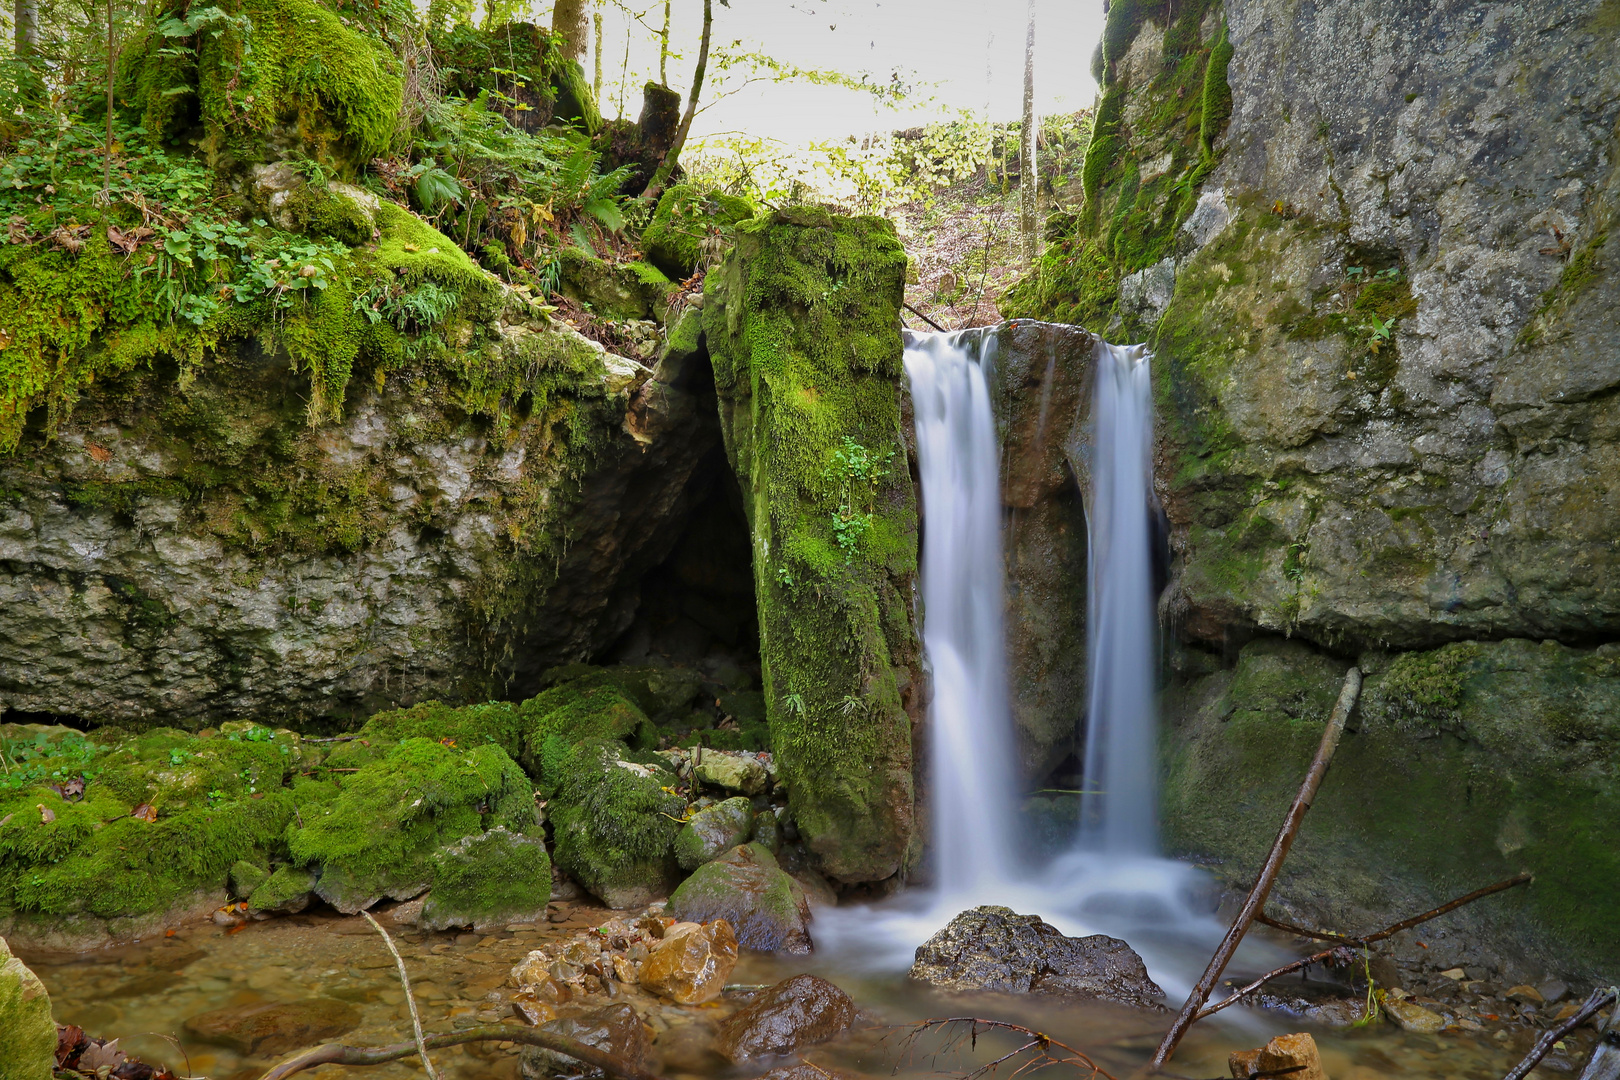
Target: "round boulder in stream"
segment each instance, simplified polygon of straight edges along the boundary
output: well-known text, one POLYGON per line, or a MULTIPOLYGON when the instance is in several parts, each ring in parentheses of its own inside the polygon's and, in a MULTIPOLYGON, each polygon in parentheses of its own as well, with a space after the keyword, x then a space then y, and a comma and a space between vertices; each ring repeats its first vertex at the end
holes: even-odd
POLYGON ((774 856, 762 844, 753 843, 736 846, 722 856, 702 865, 670 895, 669 912, 678 918, 696 923, 725 918, 735 930, 738 944, 756 951, 777 951, 800 955, 811 951, 812 945, 807 926, 811 913, 803 888, 780 868, 774 856))
POLYGON ((856 1017, 856 1008, 850 997, 836 985, 813 975, 799 974, 770 987, 723 1025, 717 1041, 717 1050, 732 1062, 739 1063, 762 1057, 791 1055, 803 1047, 828 1041, 849 1029, 856 1017))
POLYGON ((1035 915, 1021 915, 1004 906, 982 906, 959 914, 917 950, 910 977, 947 990, 1053 994, 1095 998, 1143 1008, 1162 1009, 1163 990, 1150 979, 1142 959, 1124 941, 1101 934, 1071 939, 1035 915))

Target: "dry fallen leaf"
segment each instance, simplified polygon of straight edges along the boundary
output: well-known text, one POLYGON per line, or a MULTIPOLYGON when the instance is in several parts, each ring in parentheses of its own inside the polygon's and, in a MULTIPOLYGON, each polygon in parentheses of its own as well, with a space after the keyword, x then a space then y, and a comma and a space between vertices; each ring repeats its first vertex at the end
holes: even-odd
POLYGON ((149 822, 155 822, 157 818, 157 812, 154 806, 144 803, 135 807, 131 813, 132 817, 149 822))
POLYGON ((55 818, 54 812, 43 804, 36 804, 36 808, 40 810, 42 823, 49 823, 54 822, 55 818))
POLYGON ((100 463, 104 463, 112 459, 112 454, 109 450, 97 444, 87 442, 86 447, 87 451, 94 460, 100 463))
POLYGON ((77 1072, 94 1072, 104 1067, 115 1068, 123 1062, 127 1056, 117 1045, 119 1041, 115 1039, 109 1042, 93 1045, 81 1053, 77 1072))

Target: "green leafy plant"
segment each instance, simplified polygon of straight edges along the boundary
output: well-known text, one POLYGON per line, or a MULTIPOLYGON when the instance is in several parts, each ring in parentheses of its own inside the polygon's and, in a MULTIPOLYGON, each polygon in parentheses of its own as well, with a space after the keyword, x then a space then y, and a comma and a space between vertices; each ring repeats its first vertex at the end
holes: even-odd
POLYGON ((880 453, 872 451, 851 436, 845 436, 838 448, 834 451, 825 475, 833 487, 837 504, 830 514, 830 522, 836 542, 844 552, 846 563, 850 562, 870 528, 873 520, 877 486, 887 475, 893 455, 892 449, 880 453))

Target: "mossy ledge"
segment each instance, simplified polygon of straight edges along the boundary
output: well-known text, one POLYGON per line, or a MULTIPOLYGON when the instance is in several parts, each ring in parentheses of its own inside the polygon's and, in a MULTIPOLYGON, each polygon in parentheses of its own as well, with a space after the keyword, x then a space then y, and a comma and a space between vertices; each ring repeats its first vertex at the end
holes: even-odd
POLYGON ((898 315, 907 260, 889 222, 798 207, 742 224, 733 253, 706 279, 704 317, 728 456, 741 484, 752 534, 767 711, 772 739, 799 829, 829 875, 850 882, 887 879, 906 867, 914 838, 910 709, 916 708, 919 646, 910 603, 917 556, 917 510, 900 427, 901 342, 898 315))

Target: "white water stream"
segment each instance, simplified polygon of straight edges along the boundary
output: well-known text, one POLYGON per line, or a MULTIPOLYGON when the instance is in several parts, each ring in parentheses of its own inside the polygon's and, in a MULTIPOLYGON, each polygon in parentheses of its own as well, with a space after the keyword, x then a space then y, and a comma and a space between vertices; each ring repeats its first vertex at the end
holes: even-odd
POLYGON ((818 953, 838 967, 897 972, 909 967, 915 948, 966 908, 993 902, 1040 915, 1068 935, 1108 933, 1135 947, 1174 1004, 1185 994, 1224 928, 1214 917, 1211 886, 1201 871, 1158 855, 1154 809, 1157 724, 1153 687, 1158 661, 1150 547, 1151 425, 1150 358, 1143 347, 1097 346, 1089 507, 1090 565, 1086 790, 1081 831, 1072 850, 1035 867, 1019 861, 1019 805, 1026 786, 1017 773, 1006 675, 999 449, 989 389, 998 348, 994 329, 908 335, 904 361, 913 397, 924 523, 922 567, 923 637, 932 671, 928 805, 934 866, 932 887, 909 890, 881 904, 823 910, 814 925, 818 953))

